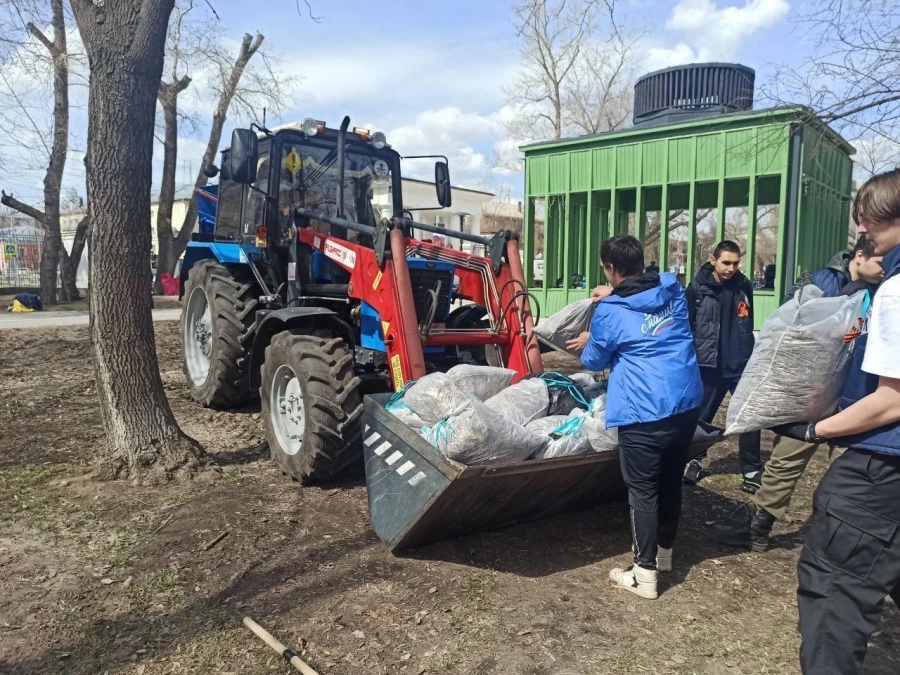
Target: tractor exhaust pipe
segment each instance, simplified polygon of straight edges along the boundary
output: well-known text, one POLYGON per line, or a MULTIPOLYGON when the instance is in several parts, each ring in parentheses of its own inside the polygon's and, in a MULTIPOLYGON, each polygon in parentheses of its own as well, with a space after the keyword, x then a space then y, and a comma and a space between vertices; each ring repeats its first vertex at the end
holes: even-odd
POLYGON ((337 218, 344 218, 344 190, 346 133, 349 127, 350 121, 349 116, 345 116, 340 126, 337 144, 337 168, 338 178, 337 201, 337 218))
MULTIPOLYGON (((345 116, 342 121, 339 131, 337 142, 337 169, 338 177, 336 213, 338 218, 344 219, 344 192, 346 145, 346 133, 350 123, 350 116, 345 116)), ((332 230, 334 236, 343 239, 347 239, 347 232, 346 228, 336 227, 332 230)))

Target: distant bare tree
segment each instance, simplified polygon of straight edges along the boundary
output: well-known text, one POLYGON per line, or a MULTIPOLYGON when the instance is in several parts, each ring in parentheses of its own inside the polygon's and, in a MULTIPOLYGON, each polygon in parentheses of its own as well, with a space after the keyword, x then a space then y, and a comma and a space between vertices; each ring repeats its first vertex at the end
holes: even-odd
POLYGON ((763 97, 775 103, 804 103, 810 106, 822 120, 831 125, 849 138, 867 137, 895 140, 900 130, 900 4, 893 0, 824 0, 812 5, 812 11, 795 16, 799 29, 814 46, 809 58, 800 66, 778 67, 762 89, 763 97))
POLYGON ((560 139, 564 126, 563 108, 566 95, 565 88, 584 48, 586 41, 595 33, 597 12, 594 3, 586 0, 530 0, 514 7, 515 24, 521 40, 522 73, 506 92, 509 102, 521 109, 521 114, 514 124, 521 137, 560 139))
MULTIPOLYGON (((505 126, 509 137, 521 142, 556 140, 565 135, 591 134, 620 128, 630 116, 632 107, 632 87, 640 62, 637 45, 646 32, 642 29, 627 29, 617 23, 615 3, 611 0, 528 0, 514 8, 515 24, 520 37, 522 68, 519 76, 506 91, 507 100, 517 113, 505 126)), ((513 172, 522 171, 521 158, 516 150, 496 154, 492 161, 495 166, 513 172)))
POLYGON ((173 273, 179 258, 190 240, 197 217, 196 193, 192 194, 188 210, 178 232, 174 231, 172 219, 176 184, 177 150, 179 120, 187 119, 193 126, 200 126, 199 116, 188 117, 179 106, 179 96, 184 92, 189 93, 193 80, 198 77, 203 90, 211 93, 215 98, 211 123, 206 147, 193 186, 196 190, 209 182, 202 169, 215 160, 227 116, 232 109, 238 119, 256 122, 263 107, 277 116, 287 98, 286 92, 296 80, 277 71, 275 59, 263 50, 264 36, 245 34, 236 55, 230 54, 220 37, 219 27, 196 7, 194 0, 186 0, 176 4, 168 31, 166 74, 160 86, 158 98, 163 117, 164 134, 161 140, 164 148, 164 159, 157 217, 158 259, 157 291, 161 290, 161 276, 163 272, 173 273))
POLYGON ((602 42, 585 45, 573 70, 563 96, 563 117, 566 128, 570 133, 593 134, 619 129, 624 126, 631 114, 633 106, 633 86, 638 74, 640 62, 637 46, 646 33, 641 29, 624 36, 623 31, 613 26, 610 33, 602 42))
POLYGON ((5 74, 2 79, 8 90, 8 96, 14 103, 14 115, 6 114, 7 121, 11 117, 27 120, 32 132, 40 139, 40 149, 46 153, 46 167, 43 184, 44 197, 43 210, 24 203, 11 194, 0 192, 0 203, 31 217, 39 223, 43 231, 43 242, 40 268, 40 293, 43 304, 57 305, 57 271, 62 271, 64 297, 69 300, 79 299, 79 292, 75 284, 76 262, 74 267, 62 243, 60 224, 60 208, 63 176, 69 147, 69 99, 70 55, 67 44, 66 19, 62 0, 49 0, 49 17, 46 11, 48 7, 38 2, 11 2, 3 9, 8 14, 2 43, 6 49, 2 67, 12 64, 20 72, 29 73, 39 84, 43 67, 52 72, 52 128, 47 132, 37 123, 25 101, 25 96, 12 85, 5 74), (26 36, 35 39, 46 52, 38 55, 15 34, 17 21, 26 36), (46 25, 48 20, 52 31, 49 38, 36 24, 46 25))

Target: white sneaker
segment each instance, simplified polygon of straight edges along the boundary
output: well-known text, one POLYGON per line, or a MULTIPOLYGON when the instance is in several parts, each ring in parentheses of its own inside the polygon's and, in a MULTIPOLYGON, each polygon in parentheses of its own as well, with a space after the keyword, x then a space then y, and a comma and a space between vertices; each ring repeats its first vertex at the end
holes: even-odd
POLYGON ((621 587, 632 592, 641 597, 648 599, 655 599, 658 597, 657 588, 657 570, 647 570, 636 565, 625 569, 615 568, 610 571, 609 576, 611 580, 621 587))
POLYGON ((659 546, 656 560, 657 562, 657 570, 660 572, 672 572, 672 556, 673 550, 660 547, 659 546))

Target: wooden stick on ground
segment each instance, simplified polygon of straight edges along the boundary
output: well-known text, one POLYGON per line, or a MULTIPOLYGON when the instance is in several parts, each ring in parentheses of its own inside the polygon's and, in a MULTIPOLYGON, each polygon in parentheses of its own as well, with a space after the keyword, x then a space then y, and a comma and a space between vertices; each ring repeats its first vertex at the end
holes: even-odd
POLYGON ((253 620, 248 617, 243 617, 242 623, 247 627, 270 647, 280 655, 291 665, 304 675, 319 675, 319 673, 310 667, 296 655, 293 651, 289 649, 253 620))

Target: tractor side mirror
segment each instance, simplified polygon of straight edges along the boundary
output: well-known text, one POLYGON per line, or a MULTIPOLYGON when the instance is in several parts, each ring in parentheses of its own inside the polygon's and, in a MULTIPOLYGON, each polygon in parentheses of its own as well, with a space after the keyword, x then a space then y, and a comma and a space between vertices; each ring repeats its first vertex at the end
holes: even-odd
POLYGON ((435 186, 438 203, 444 208, 449 208, 452 204, 451 186, 449 172, 449 165, 445 162, 439 161, 435 163, 435 186))
POLYGON ((234 129, 230 149, 230 180, 242 184, 252 184, 256 181, 258 158, 258 140, 256 134, 248 129, 234 129))
POLYGON ((215 178, 219 173, 219 169, 213 164, 208 164, 203 167, 203 174, 208 178, 215 178))

